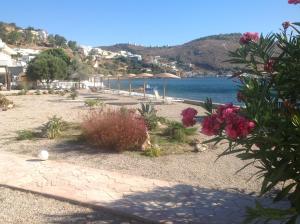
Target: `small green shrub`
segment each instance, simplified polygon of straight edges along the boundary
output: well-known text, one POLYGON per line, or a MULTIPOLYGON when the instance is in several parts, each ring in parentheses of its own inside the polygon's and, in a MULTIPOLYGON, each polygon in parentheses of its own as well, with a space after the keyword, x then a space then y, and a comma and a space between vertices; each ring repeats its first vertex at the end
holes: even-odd
POLYGON ((96 99, 88 99, 84 101, 85 106, 87 106, 91 108, 92 107, 102 107, 104 106, 104 102, 102 101, 98 98, 96 99))
POLYGON ((39 89, 35 91, 36 96, 37 95, 41 95, 41 91, 39 89))
POLYGON ((170 122, 168 127, 165 129, 164 134, 169 137, 173 140, 179 142, 186 142, 188 137, 188 136, 196 134, 197 128, 186 128, 179 122, 170 122))
POLYGON ((34 131, 28 130, 19 130, 21 131, 17 131, 17 140, 31 140, 36 137, 36 133, 32 132, 34 131))
POLYGON ((45 136, 46 135, 49 139, 53 139, 58 137, 62 134, 61 133, 66 126, 66 122, 63 121, 62 118, 61 118, 54 116, 49 119, 49 120, 44 126, 43 131, 45 136))
POLYGON ((72 88, 70 94, 69 98, 70 97, 73 101, 74 100, 78 97, 78 90, 77 92, 75 88, 72 88))
POLYGON ((13 102, 9 100, 3 95, 0 94, 0 108, 7 109, 8 106, 12 104, 13 104, 13 102))
POLYGON ((27 89, 23 89, 21 90, 16 94, 19 95, 26 95, 28 91, 27 89))
POLYGON ((155 130, 157 128, 158 124, 158 118, 156 114, 158 112, 155 109, 154 105, 150 102, 148 103, 141 103, 141 108, 138 109, 138 110, 141 115, 145 120, 147 127, 150 130, 155 130))
POLYGON ((54 94, 54 89, 50 88, 48 90, 48 94, 54 94))
POLYGON ((150 157, 159 157, 161 154, 161 150, 158 146, 154 146, 146 150, 142 153, 142 155, 150 157))

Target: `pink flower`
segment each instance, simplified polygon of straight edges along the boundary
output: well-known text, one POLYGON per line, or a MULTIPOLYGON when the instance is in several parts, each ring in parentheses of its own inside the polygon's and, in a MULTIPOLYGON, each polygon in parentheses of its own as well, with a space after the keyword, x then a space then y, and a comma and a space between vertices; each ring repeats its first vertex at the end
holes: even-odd
POLYGON ((259 34, 256 32, 248 32, 244 33, 240 39, 240 44, 244 45, 247 44, 252 41, 253 42, 258 42, 259 38, 259 34))
POLYGON ((198 111, 192 108, 186 108, 186 109, 182 111, 181 115, 183 116, 182 121, 183 125, 187 127, 195 125, 196 123, 195 116, 197 115, 198 111))
POLYGON ((218 119, 222 122, 226 121, 229 116, 231 116, 231 114, 237 114, 240 109, 239 107, 233 106, 233 104, 232 103, 228 103, 230 104, 220 105, 217 109, 217 111, 218 119))
POLYGON ((267 60, 269 61, 264 65, 264 70, 269 73, 273 73, 274 71, 274 66, 273 68, 275 61, 271 59, 267 60))
POLYGON ((282 23, 283 29, 284 27, 284 30, 288 29, 290 25, 291 25, 289 21, 286 21, 282 23))
POLYGON ((209 136, 216 135, 219 133, 221 126, 221 124, 216 114, 212 114, 212 115, 205 118, 202 122, 202 128, 201 132, 204 134, 209 136))
POLYGON ((288 3, 291 4, 299 4, 300 2, 300 0, 288 0, 288 3))
POLYGON ((255 124, 254 122, 247 119, 246 118, 236 114, 231 114, 230 119, 229 117, 226 123, 225 130, 225 131, 228 137, 234 140, 238 139, 236 138, 241 138, 245 137, 255 128, 255 124))

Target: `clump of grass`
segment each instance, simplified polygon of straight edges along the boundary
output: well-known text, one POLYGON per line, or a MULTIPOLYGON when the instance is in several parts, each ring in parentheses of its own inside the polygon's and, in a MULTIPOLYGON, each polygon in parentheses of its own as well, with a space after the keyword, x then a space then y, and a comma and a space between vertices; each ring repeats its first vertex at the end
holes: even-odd
POLYGON ((37 134, 34 132, 30 130, 19 130, 21 131, 17 131, 17 138, 15 139, 20 140, 31 140, 37 137, 37 134))
POLYGON ((13 102, 9 100, 3 95, 0 94, 0 108, 4 109, 2 110, 7 110, 9 105, 13 105, 13 102))
POLYGON ((48 94, 54 94, 54 89, 53 88, 49 88, 48 90, 48 94))
POLYGON ((146 150, 142 153, 142 155, 150 157, 159 157, 161 154, 161 149, 156 145, 155 145, 150 148, 146 150))
POLYGON ((41 95, 41 92, 38 88, 35 92, 36 95, 41 95))
POLYGON ((85 106, 87 106, 91 108, 94 107, 102 107, 104 106, 104 102, 98 98, 96 99, 88 99, 84 101, 85 106))
POLYGON ((23 89, 21 90, 16 94, 19 95, 26 95, 28 91, 27 89, 23 89))
POLYGON ((77 92, 75 88, 72 88, 69 96, 72 100, 75 100, 78 96, 78 90, 77 92))
POLYGON ((164 134, 169 137, 173 140, 177 142, 181 142, 182 143, 187 142, 188 138, 188 136, 194 135, 196 133, 197 129, 198 128, 185 128, 182 123, 176 122, 170 122, 167 128, 165 129, 164 134))
POLYGON ((54 116, 49 119, 49 120, 44 126, 43 131, 46 136, 50 139, 54 139, 60 136, 62 132, 66 126, 66 122, 62 120, 62 118, 54 116))

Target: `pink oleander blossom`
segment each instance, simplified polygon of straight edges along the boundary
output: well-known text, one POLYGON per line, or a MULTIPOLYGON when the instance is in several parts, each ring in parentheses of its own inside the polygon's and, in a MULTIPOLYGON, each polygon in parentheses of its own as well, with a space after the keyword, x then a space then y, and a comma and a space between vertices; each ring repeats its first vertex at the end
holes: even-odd
POLYGON ((265 71, 269 73, 273 73, 274 71, 274 65, 275 61, 271 59, 270 58, 264 66, 264 71, 265 71))
POLYGON ((212 115, 205 118, 202 122, 202 128, 201 132, 204 134, 209 136, 216 135, 218 134, 221 128, 221 124, 218 118, 217 114, 212 114, 212 115))
POLYGON ((284 27, 284 30, 288 29, 290 25, 291 25, 289 21, 286 21, 282 23, 283 29, 284 27))
POLYGON ((244 33, 240 39, 239 43, 243 45, 247 44, 252 41, 253 42, 258 42, 259 38, 259 34, 256 32, 248 32, 244 33))
POLYGON ((232 114, 235 114, 239 112, 240 108, 235 106, 234 107, 232 103, 228 103, 230 104, 221 105, 217 108, 217 112, 216 112, 218 116, 218 119, 222 122, 226 121, 228 117, 232 114))
POLYGON ((288 3, 291 4, 300 4, 300 0, 288 0, 288 3))
POLYGON ((186 109, 182 111, 181 116, 182 114, 182 122, 185 127, 187 127, 192 126, 196 124, 196 121, 195 116, 196 116, 198 112, 193 108, 186 108, 186 109))
POLYGON ((234 140, 235 140, 238 138, 242 138, 247 136, 255 127, 255 123, 237 114, 231 114, 228 118, 226 122, 225 131, 226 135, 230 138, 234 140))

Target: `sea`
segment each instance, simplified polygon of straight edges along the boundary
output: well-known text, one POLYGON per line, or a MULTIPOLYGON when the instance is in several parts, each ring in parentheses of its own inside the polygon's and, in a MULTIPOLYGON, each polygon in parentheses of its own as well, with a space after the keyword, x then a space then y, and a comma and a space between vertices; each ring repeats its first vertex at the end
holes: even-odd
MULTIPOLYGON (((208 98, 211 98, 214 103, 227 103, 231 102, 235 104, 239 104, 236 98, 237 93, 239 84, 239 80, 226 77, 195 77, 193 78, 171 79, 165 79, 166 85, 166 96, 178 98, 196 100, 200 101, 204 101, 208 98)), ((146 82, 149 87, 157 89, 160 95, 163 96, 163 79, 146 79, 146 82)), ((132 88, 134 89, 143 88, 144 79, 132 79, 132 88)), ((120 80, 121 90, 128 90, 129 86, 129 80, 120 80)), ((110 80, 111 88, 118 89, 118 80, 110 80)), ((146 93, 153 94, 153 90, 149 89, 146 93)), ((104 84, 107 86, 108 85, 107 80, 104 80, 104 84)))

